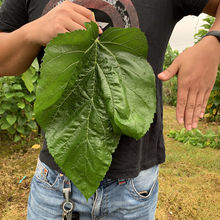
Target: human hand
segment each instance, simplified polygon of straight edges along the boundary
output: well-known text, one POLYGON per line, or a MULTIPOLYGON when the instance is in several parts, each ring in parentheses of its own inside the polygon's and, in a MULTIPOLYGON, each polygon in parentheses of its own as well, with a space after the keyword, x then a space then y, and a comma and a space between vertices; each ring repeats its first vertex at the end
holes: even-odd
POLYGON ((212 37, 205 37, 198 43, 194 46, 181 53, 167 69, 158 75, 159 80, 167 81, 175 75, 178 74, 178 88, 177 97, 176 116, 177 120, 180 124, 184 124, 187 130, 191 130, 192 128, 196 128, 199 120, 199 118, 203 118, 208 99, 214 85, 220 61, 220 45, 218 41, 212 37))
MULTIPOLYGON (((46 14, 40 18, 28 24, 29 40, 36 43, 44 46, 49 43, 50 40, 58 34, 61 33, 71 32, 78 29, 85 29, 85 22, 95 21, 94 13, 88 9, 84 7, 69 1, 64 1, 63 3, 54 8, 46 14)), ((101 28, 99 28, 100 35, 102 32, 101 28)))

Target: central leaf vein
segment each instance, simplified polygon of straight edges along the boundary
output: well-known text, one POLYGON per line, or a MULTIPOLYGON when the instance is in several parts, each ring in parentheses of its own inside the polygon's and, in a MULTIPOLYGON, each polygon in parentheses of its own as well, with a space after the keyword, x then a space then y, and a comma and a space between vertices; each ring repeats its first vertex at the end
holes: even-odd
MULTIPOLYGON (((95 70, 97 63, 97 43, 95 43, 95 51, 94 62, 93 77, 93 88, 91 98, 90 110, 88 115, 87 122, 87 142, 88 144, 86 148, 86 156, 87 154, 87 148, 90 146, 88 145, 92 146, 89 140, 89 127, 90 119, 92 108, 93 99, 95 88, 95 70)), ((85 165, 86 167, 86 162, 85 165)))

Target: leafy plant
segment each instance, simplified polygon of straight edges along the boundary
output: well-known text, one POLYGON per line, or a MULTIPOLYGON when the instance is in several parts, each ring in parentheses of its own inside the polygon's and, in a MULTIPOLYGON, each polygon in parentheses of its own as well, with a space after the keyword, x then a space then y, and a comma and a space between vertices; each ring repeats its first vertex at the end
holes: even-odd
POLYGON ((216 148, 220 149, 220 127, 219 125, 218 134, 211 130, 207 131, 204 135, 199 129, 193 129, 195 130, 188 131, 184 128, 179 131, 171 130, 169 134, 167 135, 171 138, 173 138, 178 141, 184 143, 190 144, 194 146, 201 147, 201 148, 208 147, 216 148))
POLYGON ((29 69, 21 76, 0 77, 0 131, 6 131, 15 142, 19 141, 26 138, 32 131, 37 132, 38 127, 35 121, 35 118, 33 110, 33 103, 35 99, 35 85, 38 78, 38 72, 39 68, 36 60, 29 69))
POLYGON ((204 35, 206 35, 209 30, 213 24, 215 20, 215 18, 211 16, 207 16, 207 17, 203 19, 204 23, 205 24, 201 25, 202 28, 198 30, 198 32, 194 35, 195 43, 197 43, 201 40, 204 35))
POLYGON ((156 107, 155 78, 152 69, 146 60, 147 54, 147 42, 144 34, 139 29, 135 28, 122 29, 120 28, 110 28, 106 31, 98 39, 98 26, 93 22, 86 24, 87 31, 80 30, 70 33, 60 35, 49 43, 46 49, 43 61, 35 105, 36 118, 42 128, 46 134, 46 138, 49 150, 56 162, 62 170, 74 183, 87 199, 90 197, 98 187, 100 182, 104 177, 110 165, 112 158, 112 154, 117 146, 122 133, 137 139, 141 138, 147 131, 153 119, 156 107))
MULTIPOLYGON (((163 82, 163 102, 169 105, 176 106, 177 98, 177 77, 174 77, 169 80, 165 82, 163 82)), ((166 51, 163 67, 163 69, 167 69, 172 63, 174 60, 179 54, 178 50, 173 50, 170 45, 169 43, 166 51)))
POLYGON ((215 84, 209 98, 208 103, 206 108, 206 112, 205 117, 206 118, 210 121, 220 121, 220 68, 219 68, 216 79, 215 84))
MULTIPOLYGON (((214 87, 210 95, 206 109, 206 113, 205 116, 208 120, 213 121, 219 121, 220 119, 220 67, 219 65, 216 81, 214 87)), ((208 32, 215 20, 215 18, 210 16, 208 16, 202 20, 206 22, 202 25, 202 29, 199 30, 198 33, 195 34, 195 39, 196 43, 201 40, 204 35, 208 32)))
POLYGON ((168 44, 167 49, 165 55, 163 66, 163 69, 167 69, 172 63, 177 56, 179 55, 179 51, 177 50, 173 50, 171 46, 169 45, 171 44, 168 44))

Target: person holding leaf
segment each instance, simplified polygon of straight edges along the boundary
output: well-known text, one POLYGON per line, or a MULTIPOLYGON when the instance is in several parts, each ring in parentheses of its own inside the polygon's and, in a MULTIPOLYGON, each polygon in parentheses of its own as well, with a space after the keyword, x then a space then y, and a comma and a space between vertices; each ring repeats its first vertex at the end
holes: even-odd
MULTIPOLYGON (((178 76, 177 108, 176 113, 178 122, 190 130, 197 127, 199 118, 203 118, 208 98, 214 84, 220 59, 220 0, 150 0, 146 1, 130 0, 74 0, 70 1, 56 0, 4 0, 0 13, 0 76, 18 75, 26 71, 36 57, 40 64, 44 53, 44 47, 55 37, 61 33, 65 33, 86 29, 85 23, 93 21, 99 25, 98 31, 100 35, 110 27, 117 27, 126 28, 133 27, 140 28, 147 38, 148 42, 148 51, 147 60, 151 65, 156 76, 156 112, 148 132, 138 140, 123 134, 116 149, 112 156, 112 163, 95 193, 87 200, 75 185, 57 164, 48 149, 46 138, 41 152, 35 174, 32 181, 28 204, 27 220, 42 219, 48 220, 73 219, 103 219, 107 220, 130 219, 150 220, 154 219, 157 204, 158 188, 158 175, 159 165, 165 161, 165 153, 163 133, 162 81, 168 80, 174 76, 178 76), (178 56, 168 69, 162 70, 163 59, 170 36, 176 23, 186 15, 198 15, 203 12, 216 17, 216 20, 209 33, 201 41, 178 56)), ((54 81, 57 75, 54 71, 54 81)), ((78 161, 68 161, 73 164, 78 161)))

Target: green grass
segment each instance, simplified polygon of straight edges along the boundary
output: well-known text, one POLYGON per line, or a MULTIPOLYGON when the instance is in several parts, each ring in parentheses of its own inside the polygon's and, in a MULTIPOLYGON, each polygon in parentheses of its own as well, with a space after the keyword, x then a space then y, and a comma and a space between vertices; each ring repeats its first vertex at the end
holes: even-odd
MULTIPOLYGON (((167 135, 171 129, 179 130, 183 127, 178 125, 175 119, 175 107, 164 106, 164 132, 166 147, 166 162, 160 166, 160 172, 159 181, 160 185, 158 207, 156 216, 158 220, 220 220, 220 150, 208 148, 202 149, 194 147, 190 145, 185 145, 167 137, 167 135)), ((34 173, 39 151, 31 148, 34 143, 39 143, 40 140, 31 137, 25 145, 11 143, 5 135, 0 135, 0 142, 0 219, 5 220, 22 220, 26 219, 26 208, 31 179, 34 173), (28 177, 19 184, 19 182, 24 176, 28 177)), ((210 129, 217 131, 217 124, 200 122, 199 129, 203 131, 210 129)))
MULTIPOLYGON (((164 134, 166 146, 166 163, 162 164, 160 168, 160 175, 159 180, 160 184, 158 208, 157 213, 157 219, 161 220, 166 219, 173 219, 184 220, 188 219, 203 220, 219 220, 220 218, 220 150, 209 148, 202 149, 180 143, 166 136, 172 128, 174 130, 179 130, 182 128, 175 120, 175 108, 173 107, 165 106, 164 117, 164 134)), ((210 129, 217 131, 217 123, 209 123, 199 122, 199 129, 203 131, 210 129)))

